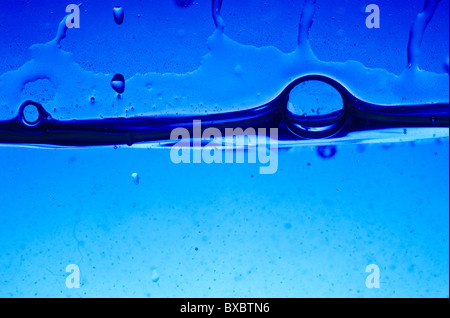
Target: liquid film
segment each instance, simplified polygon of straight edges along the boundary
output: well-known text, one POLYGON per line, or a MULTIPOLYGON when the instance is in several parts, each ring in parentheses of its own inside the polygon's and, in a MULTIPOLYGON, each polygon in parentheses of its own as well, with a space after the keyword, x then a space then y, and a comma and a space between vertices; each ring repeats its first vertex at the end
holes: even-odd
MULTIPOLYGON (((53 98, 44 102, 43 106, 52 117, 60 120, 105 118, 112 117, 130 117, 129 108, 133 108, 133 116, 201 115, 242 110, 266 104, 278 96, 290 82, 304 75, 316 74, 329 76, 338 81, 357 97, 365 101, 382 105, 432 103, 449 103, 449 75, 419 70, 420 47, 425 30, 435 11, 439 1, 429 0, 412 26, 407 51, 408 62, 402 74, 394 74, 383 69, 366 67, 358 61, 334 62, 321 61, 315 56, 310 46, 309 32, 313 23, 316 1, 306 0, 300 18, 297 48, 293 52, 285 53, 274 47, 255 47, 238 43, 226 35, 225 21, 221 15, 222 0, 212 0, 212 17, 217 29, 209 38, 207 43, 208 51, 197 70, 185 74, 167 73, 156 73, 138 74, 126 79, 119 74, 104 74, 82 69, 74 60, 72 54, 61 49, 60 44, 68 32, 65 16, 59 25, 56 37, 47 43, 30 46, 32 59, 16 70, 6 72, 0 76, 0 118, 4 120, 15 117, 21 104, 25 101, 23 92, 27 84, 39 80, 48 79, 56 89, 53 98)), ((122 9, 114 9, 116 21, 123 18, 122 9)))

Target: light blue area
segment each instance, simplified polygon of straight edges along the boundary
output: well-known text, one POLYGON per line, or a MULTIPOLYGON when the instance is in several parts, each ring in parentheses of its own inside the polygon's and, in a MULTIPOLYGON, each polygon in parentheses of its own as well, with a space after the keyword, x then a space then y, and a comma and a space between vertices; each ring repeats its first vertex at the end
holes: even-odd
POLYGON ((448 140, 432 141, 391 145, 340 146, 334 158, 325 160, 317 156, 314 148, 302 147, 279 153, 280 170, 274 175, 259 175, 257 165, 175 165, 169 160, 169 150, 153 149, 108 148, 59 150, 0 147, 2 189, 0 199, 2 203, 0 248, 2 280, 0 291, 1 296, 45 296, 232 297, 448 297, 449 222, 448 140), (80 265, 81 289, 75 290, 65 288, 66 266, 73 263, 80 265), (380 267, 380 289, 366 289, 366 266, 373 263, 380 267), (139 172, 140 182, 137 186, 130 175, 139 172), (157 283, 152 281, 153 269, 160 275, 157 283))

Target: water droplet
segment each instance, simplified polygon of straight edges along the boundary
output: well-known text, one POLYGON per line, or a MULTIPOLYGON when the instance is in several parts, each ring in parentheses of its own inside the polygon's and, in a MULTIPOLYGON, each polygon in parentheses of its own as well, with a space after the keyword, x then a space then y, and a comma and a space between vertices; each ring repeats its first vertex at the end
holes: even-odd
POLYGON ((122 24, 124 19, 124 11, 122 7, 118 6, 117 6, 113 8, 113 13, 116 24, 122 24))
POLYGON ((114 90, 119 94, 121 94, 124 92, 125 88, 125 81, 124 76, 120 74, 116 74, 111 81, 111 85, 114 90))
POLYGON ((134 184, 139 185, 139 180, 140 182, 139 177, 140 176, 136 173, 132 173, 131 178, 132 176, 132 180, 134 184))
POLYGON ((157 269, 153 269, 152 276, 152 281, 155 283, 159 281, 159 276, 156 270, 157 269))
POLYGON ((95 103, 95 97, 91 97, 90 100, 91 103, 95 103))

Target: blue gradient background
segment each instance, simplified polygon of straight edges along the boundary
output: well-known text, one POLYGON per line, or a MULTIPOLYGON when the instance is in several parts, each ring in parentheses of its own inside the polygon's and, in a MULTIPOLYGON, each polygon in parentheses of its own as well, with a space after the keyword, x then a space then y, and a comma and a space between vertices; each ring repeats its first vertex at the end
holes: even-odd
MULTIPOLYGON (((449 297, 449 147, 448 138, 390 144, 340 145, 335 157, 325 160, 317 156, 315 147, 298 147, 279 152, 279 171, 273 175, 258 175, 259 165, 244 164, 210 165, 203 164, 175 165, 170 160, 169 149, 146 149, 105 147, 74 149, 50 149, 0 145, 0 297, 449 297), (65 287, 66 266, 73 263, 79 266, 81 273, 81 289, 69 289, 65 287), (380 289, 366 289, 366 266, 373 263, 381 267, 380 289), (133 172, 139 173, 141 184, 135 185, 130 177, 133 172), (151 280, 155 270, 159 274, 158 282, 151 280)), ((61 46, 85 69, 108 73, 120 72, 127 78, 137 73, 156 72, 186 72, 196 69, 207 50, 206 39, 214 30, 209 0, 199 0, 189 8, 178 8, 173 1, 116 1, 84 1, 81 13, 81 29, 69 31, 61 46), (125 8, 125 22, 120 26, 114 24, 111 7, 118 4, 125 8)), ((406 49, 410 26, 423 6, 423 1, 375 1, 381 7, 381 29, 365 28, 365 1, 319 1, 311 34, 313 50, 320 59, 328 61, 358 60, 369 67, 383 68, 399 74, 406 66, 406 49)), ((251 1, 224 0, 222 11, 227 35, 243 44, 276 46, 287 53, 295 48, 299 18, 303 1, 251 1)), ((57 25, 64 15, 67 1, 0 1, 0 73, 17 68, 29 59, 28 46, 46 42, 55 36, 57 25)), ((442 1, 425 34, 420 67, 443 74, 443 63, 449 52, 449 1, 442 1)))

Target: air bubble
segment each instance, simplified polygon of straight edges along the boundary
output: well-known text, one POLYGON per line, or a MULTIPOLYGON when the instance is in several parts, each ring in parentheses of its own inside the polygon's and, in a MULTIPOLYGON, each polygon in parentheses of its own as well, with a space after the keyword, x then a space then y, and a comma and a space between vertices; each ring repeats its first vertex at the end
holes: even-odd
POLYGON ((28 103, 23 107, 22 112, 22 118, 25 124, 30 125, 37 125, 40 119, 40 113, 38 108, 36 104, 32 103, 28 103))
POLYGON ((290 119, 289 127, 294 133, 306 138, 321 138, 331 136, 339 132, 343 125, 345 120, 345 106, 343 98, 338 90, 329 84, 318 80, 307 80, 296 85, 289 93, 286 108, 287 112, 291 118, 290 119))
POLYGON ((122 24, 124 19, 124 11, 122 7, 118 6, 117 6, 113 8, 113 13, 116 24, 122 24))
POLYGON ((95 103, 95 97, 91 97, 90 100, 91 103, 95 103))

